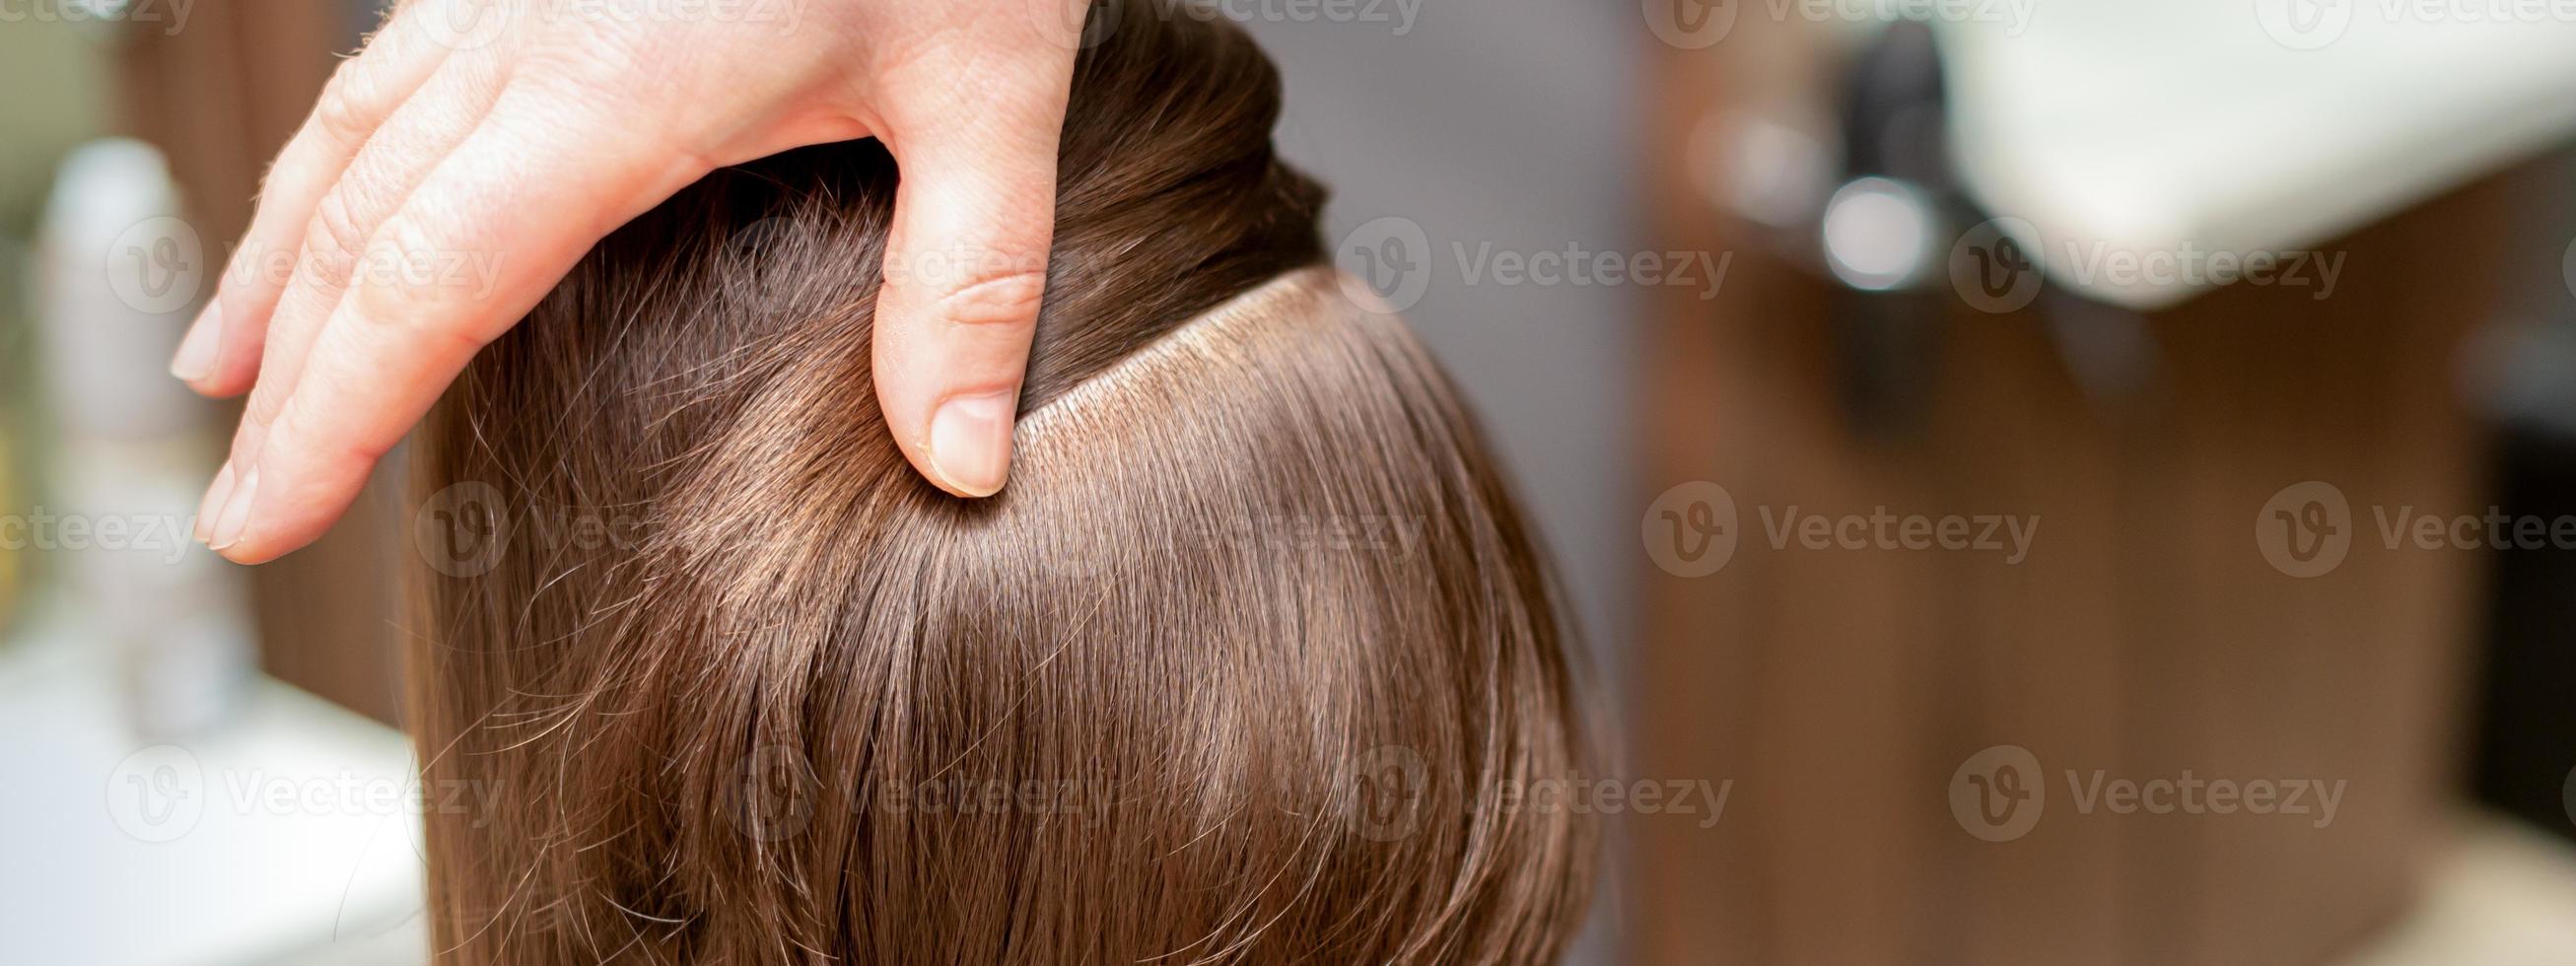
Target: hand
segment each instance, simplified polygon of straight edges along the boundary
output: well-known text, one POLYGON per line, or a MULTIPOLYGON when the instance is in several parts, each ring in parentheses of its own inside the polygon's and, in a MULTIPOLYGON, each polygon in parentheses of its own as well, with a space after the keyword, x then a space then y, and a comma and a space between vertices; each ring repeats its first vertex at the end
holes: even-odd
POLYGON ((881 138, 902 170, 872 349, 879 401, 895 438, 912 464, 942 489, 969 498, 997 492, 1007 476, 1013 418, 1043 288, 1053 222, 1056 154, 1085 5, 1079 0, 832 0, 582 3, 559 0, 411 0, 341 69, 270 171, 251 228, 174 362, 173 373, 209 396, 252 393, 231 451, 201 507, 197 536, 237 562, 270 560, 314 540, 352 503, 374 463, 408 433, 475 352, 518 321, 601 237, 716 168, 819 142, 881 138), (938 273, 894 270, 925 263, 971 268, 938 273))

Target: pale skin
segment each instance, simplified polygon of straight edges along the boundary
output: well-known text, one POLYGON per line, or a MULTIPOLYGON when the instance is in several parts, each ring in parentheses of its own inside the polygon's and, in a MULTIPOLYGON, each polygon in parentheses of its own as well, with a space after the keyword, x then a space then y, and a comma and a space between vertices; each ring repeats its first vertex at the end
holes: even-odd
POLYGON ((1079 0, 806 0, 801 2, 584 4, 536 0, 409 0, 334 77, 311 116, 271 166, 250 229, 175 358, 172 373, 210 397, 250 393, 241 426, 198 514, 197 537, 235 562, 262 563, 314 541, 350 506, 376 462, 414 426, 478 350, 512 326, 603 236, 714 169, 806 145, 878 137, 902 173, 872 348, 877 395, 894 439, 926 480, 962 498, 993 495, 1007 480, 1013 416, 1040 305, 1053 222, 1057 150, 1085 5, 1079 0))

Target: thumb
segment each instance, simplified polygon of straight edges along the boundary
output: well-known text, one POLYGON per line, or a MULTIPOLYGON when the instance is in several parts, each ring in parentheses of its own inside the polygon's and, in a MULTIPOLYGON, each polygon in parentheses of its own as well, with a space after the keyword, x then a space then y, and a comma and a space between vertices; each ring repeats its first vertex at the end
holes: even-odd
POLYGON ((1058 142, 1065 110, 1067 76, 1060 84, 997 109, 989 101, 972 110, 948 111, 920 130, 898 129, 887 142, 901 170, 884 274, 876 309, 871 349, 876 392, 889 427, 909 462, 939 488, 960 496, 983 497, 997 492, 1007 479, 1017 407, 1043 294, 1053 225, 1058 142))

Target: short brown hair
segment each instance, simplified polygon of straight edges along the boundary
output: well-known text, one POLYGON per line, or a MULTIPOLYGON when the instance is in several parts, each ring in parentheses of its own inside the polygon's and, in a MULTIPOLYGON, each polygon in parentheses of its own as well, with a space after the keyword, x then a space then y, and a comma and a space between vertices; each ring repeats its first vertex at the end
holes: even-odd
POLYGON ((1274 158, 1275 71, 1240 31, 1133 0, 1081 60, 1064 137, 1057 236, 1010 486, 986 501, 952 499, 912 473, 883 427, 870 386, 868 339, 897 170, 874 141, 812 148, 713 174, 607 239, 522 323, 481 354, 434 414, 417 454, 422 548, 410 711, 426 782, 477 785, 490 813, 430 810, 432 940, 441 963, 1548 963, 1562 951, 1588 896, 1594 833, 1578 813, 1514 805, 1513 789, 1573 776, 1584 763, 1565 620, 1492 455, 1445 376, 1395 317, 1343 292, 1316 239, 1322 190, 1274 158), (472 545, 444 537, 464 517, 472 545))

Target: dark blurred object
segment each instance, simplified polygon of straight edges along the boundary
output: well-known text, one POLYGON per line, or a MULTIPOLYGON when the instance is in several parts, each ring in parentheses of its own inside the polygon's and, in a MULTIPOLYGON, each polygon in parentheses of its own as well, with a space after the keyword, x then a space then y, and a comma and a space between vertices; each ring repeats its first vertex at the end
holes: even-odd
POLYGON ((2484 668, 2473 695, 2481 711, 2474 727, 2474 755, 2463 779, 2478 800, 2565 840, 2576 841, 2576 591, 2576 550, 2566 542, 2567 524, 2576 521, 2576 303, 2576 242, 2576 149, 2563 149, 2534 165, 2515 232, 2525 241, 2507 254, 2507 270, 2521 281, 2519 298, 2481 331, 2461 360, 2464 391, 2500 427, 2493 467, 2495 511, 2507 519, 2541 521, 2549 538, 2544 543, 2489 551, 2477 562, 2489 572, 2484 668))
MULTIPOLYGON (((2473 776, 2474 791, 2482 801, 2569 840, 2576 841, 2576 590, 2576 551, 2507 551, 2493 553, 2492 622, 2473 776)), ((2530 428, 2511 429, 2501 449, 2499 507, 2506 516, 2556 519, 2576 515, 2576 437, 2530 428)))
MULTIPOLYGON (((1949 303, 1945 292, 1919 284, 1937 275, 1935 238, 1953 234, 1946 222, 1967 209, 1947 171, 1940 55, 1926 24, 1907 22, 1890 26, 1855 57, 1844 84, 1842 102, 1844 183, 1828 207, 1827 218, 1848 222, 1864 204, 1895 220, 1919 219, 1918 244, 1902 268, 1857 281, 1839 295, 1833 313, 1842 342, 1845 386, 1851 418, 1859 432, 1900 435, 1919 428, 1939 347, 1938 324, 1949 303)), ((1855 275, 1833 248, 1839 234, 1828 229, 1824 234, 1829 264, 1849 281, 1855 275)))

